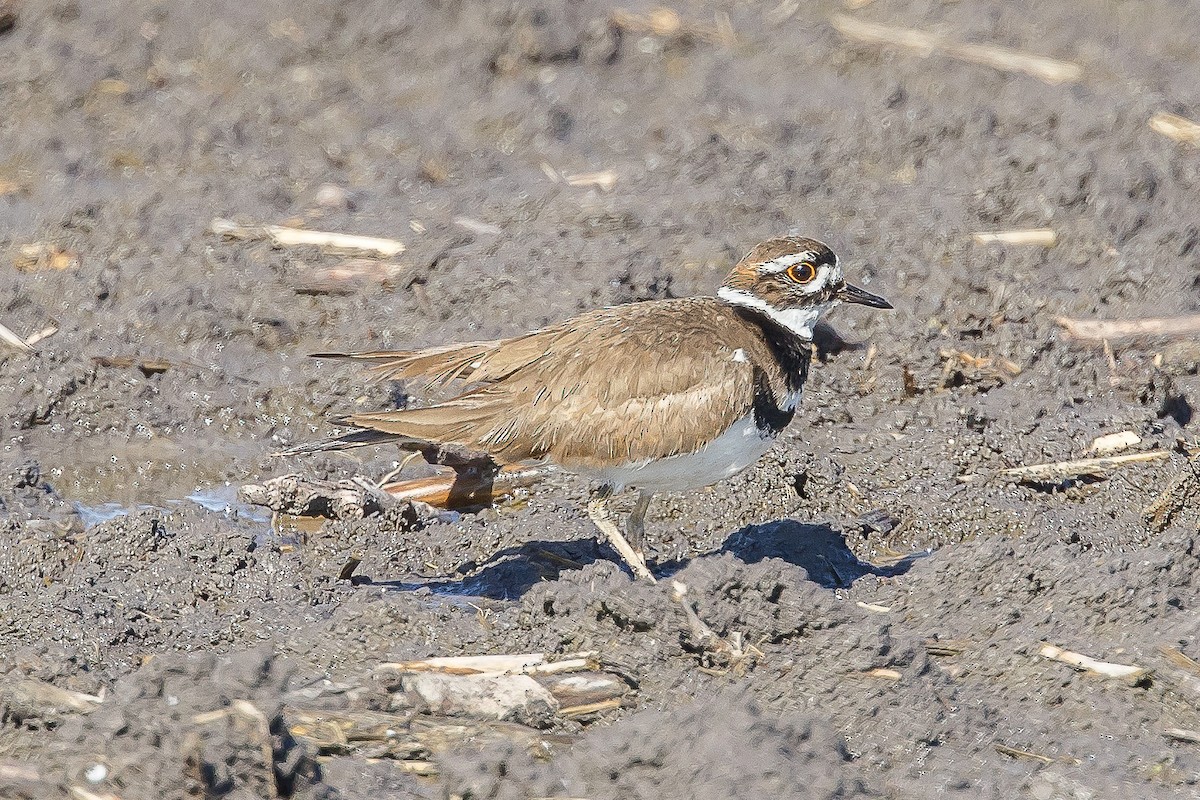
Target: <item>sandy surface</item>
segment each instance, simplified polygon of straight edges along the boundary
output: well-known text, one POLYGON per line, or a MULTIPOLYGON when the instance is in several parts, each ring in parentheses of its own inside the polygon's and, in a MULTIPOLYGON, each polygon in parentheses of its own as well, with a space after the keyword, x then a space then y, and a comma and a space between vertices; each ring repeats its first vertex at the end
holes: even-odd
POLYGON ((1180 3, 875 3, 853 12, 833 3, 682 4, 673 16, 601 3, 52 2, 23 1, 0 47, 0 322, 24 336, 56 326, 32 355, 0 350, 0 795, 23 797, 587 798, 870 797, 1180 798, 1200 795, 1200 669, 1200 541, 1188 510, 1156 534, 1139 514, 1187 463, 1200 352, 1191 341, 1079 342, 1064 337, 1055 317, 1154 317, 1198 310, 1200 152, 1149 129, 1151 115, 1200 108, 1196 9, 1180 3), (295 470, 322 477, 383 476, 397 461, 387 449, 278 462, 270 452, 330 433, 325 416, 401 401, 405 387, 373 386, 356 369, 305 359, 313 350, 406 347, 513 334, 605 304, 712 292, 732 263, 756 241, 790 231, 826 239, 841 255, 850 279, 890 298, 894 313, 841 309, 830 322, 846 346, 827 347, 793 427, 753 470, 713 488, 659 499, 648 532, 661 575, 687 584, 690 606, 718 637, 745 645, 740 659, 699 642, 668 587, 635 584, 597 544, 579 503, 587 486, 561 475, 500 508, 424 521, 402 511, 300 533, 274 530, 262 512, 231 504, 238 485, 295 470), (532 720, 403 755, 376 742, 321 747, 297 721, 298 708, 424 725, 434 718, 398 710, 379 664, 433 655, 590 651, 628 686, 621 709, 532 720), (948 56, 846 41, 828 21, 836 13, 1076 62, 1082 79, 1057 85, 948 56), (328 277, 346 256, 221 239, 208 231, 214 217, 397 238, 408 249, 349 283, 328 277), (1094 478, 1015 483, 996 474, 1006 467, 1085 456, 1094 437, 1127 429, 1170 456, 1094 478), (1040 656, 1043 642, 1150 672, 1108 679, 1040 656), (1056 248, 973 243, 971 232, 1052 227, 1056 248), (562 178, 600 170, 616 175, 611 190, 562 178), (59 254, 30 261, 21 248, 41 242, 59 254), (351 581, 337 577, 352 555, 362 560, 351 581))

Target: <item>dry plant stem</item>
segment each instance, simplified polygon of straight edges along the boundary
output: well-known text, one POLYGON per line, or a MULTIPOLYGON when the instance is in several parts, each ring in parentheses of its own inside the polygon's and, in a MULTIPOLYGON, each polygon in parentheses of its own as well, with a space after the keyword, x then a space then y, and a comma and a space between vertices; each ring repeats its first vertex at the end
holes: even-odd
POLYGON ((33 352, 33 349, 25 340, 1 323, 0 324, 0 341, 22 352, 33 352))
POLYGON ((1163 735, 1168 738, 1180 741, 1196 744, 1200 744, 1200 732, 1193 730, 1173 728, 1163 730, 1163 735))
POLYGON ((713 631, 698 615, 687 599, 688 586, 680 581, 672 581, 672 596, 680 605, 685 615, 690 632, 699 644, 706 649, 716 652, 728 653, 736 659, 740 659, 744 654, 741 648, 731 644, 713 631))
POLYGON ((921 30, 902 28, 864 21, 842 14, 836 14, 830 19, 833 25, 845 38, 870 43, 901 46, 914 50, 924 58, 939 52, 958 59, 991 67, 1002 71, 1023 73, 1050 84, 1077 82, 1083 74, 1080 65, 996 46, 956 42, 940 35, 921 30))
POLYGON ((1043 657, 1065 663, 1076 668, 1107 677, 1118 678, 1129 678, 1136 677, 1146 674, 1147 670, 1141 667, 1104 662, 1079 653, 1073 652, 1048 643, 1042 643, 1038 653, 1043 657))
POLYGON ((1176 141, 1200 146, 1200 124, 1189 119, 1177 115, 1164 112, 1158 112, 1153 115, 1149 121, 1149 126, 1152 130, 1176 141))
POLYGON ((1052 229, 1028 229, 1026 230, 1016 230, 992 232, 976 232, 971 234, 973 240, 979 244, 996 243, 1019 245, 1032 245, 1046 247, 1053 247, 1056 243, 1056 232, 1052 229))
POLYGON ((1003 470, 999 475, 1018 480, 1051 481, 1062 480, 1085 475, 1101 475, 1112 469, 1132 463, 1153 461, 1168 458, 1171 453, 1166 450, 1156 450, 1143 453, 1082 459, 1021 466, 1003 470))
POLYGON ((374 252, 384 256, 394 256, 404 251, 405 246, 397 240, 332 232, 325 232, 271 225, 241 225, 230 220, 217 218, 210 225, 210 232, 228 238, 242 240, 269 240, 278 247, 315 246, 333 250, 374 252))
POLYGON ((1176 336, 1188 336, 1200 333, 1200 314, 1166 318, 1149 318, 1133 320, 1087 320, 1064 317, 1059 317, 1055 320, 1071 338, 1097 341, 1135 337, 1176 336))
POLYGON ((594 666, 598 651, 584 651, 576 653, 566 654, 558 661, 546 662, 546 654, 540 653, 440 657, 404 662, 389 662, 380 665, 377 669, 398 672, 438 671, 453 674, 503 674, 508 673, 549 674, 589 669, 594 666))

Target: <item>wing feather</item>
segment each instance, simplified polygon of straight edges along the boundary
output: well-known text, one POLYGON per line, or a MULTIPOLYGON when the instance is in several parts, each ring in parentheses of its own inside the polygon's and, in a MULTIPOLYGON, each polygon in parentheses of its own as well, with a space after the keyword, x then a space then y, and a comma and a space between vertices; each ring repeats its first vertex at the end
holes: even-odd
POLYGON ((459 377, 477 387, 432 407, 351 415, 346 421, 353 425, 406 438, 456 444, 483 451, 504 462, 547 458, 568 468, 597 466, 614 459, 632 463, 697 451, 711 438, 751 412, 762 365, 771 357, 767 343, 751 325, 710 324, 730 321, 728 308, 708 298, 638 304, 593 312, 559 326, 514 339, 471 343, 408 353, 375 353, 362 357, 382 362, 374 369, 403 377, 428 376, 434 383, 459 377), (639 315, 653 313, 655 325, 638 324, 639 315))

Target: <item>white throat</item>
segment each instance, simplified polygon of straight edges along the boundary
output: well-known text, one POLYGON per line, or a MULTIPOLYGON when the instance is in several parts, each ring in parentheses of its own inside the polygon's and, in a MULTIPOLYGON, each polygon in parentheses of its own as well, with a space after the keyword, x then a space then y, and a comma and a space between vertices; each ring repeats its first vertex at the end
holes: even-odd
POLYGON ((824 313, 837 305, 839 301, 834 300, 816 305, 808 308, 776 309, 762 299, 746 291, 729 287, 721 287, 718 291, 718 297, 728 303, 754 310, 763 314, 779 325, 802 339, 811 340, 814 334, 813 329, 824 313))

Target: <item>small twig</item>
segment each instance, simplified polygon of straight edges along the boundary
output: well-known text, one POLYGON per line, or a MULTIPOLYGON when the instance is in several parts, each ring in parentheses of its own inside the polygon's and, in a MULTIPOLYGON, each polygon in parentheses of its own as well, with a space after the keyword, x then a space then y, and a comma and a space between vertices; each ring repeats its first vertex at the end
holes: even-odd
POLYGON ((1053 481, 1069 479, 1085 475, 1101 476, 1110 470, 1132 463, 1153 461, 1169 458, 1170 452, 1165 449, 1117 456, 1100 457, 1020 466, 1003 470, 999 474, 1005 477, 1023 481, 1053 481))
POLYGON ((607 700, 575 706, 560 709, 559 714, 564 717, 571 718, 588 715, 614 709, 621 708, 623 704, 622 698, 613 698, 607 700))
POLYGON ((1166 737, 1175 740, 1196 744, 1200 744, 1200 731, 1176 728, 1165 729, 1162 733, 1166 737))
POLYGON ((950 657, 959 655, 971 646, 971 642, 963 640, 954 640, 926 639, 923 643, 928 654, 932 656, 950 657))
POLYGON ((583 186, 594 186, 605 192, 610 192, 616 185, 618 178, 617 173, 611 169, 602 171, 564 175, 564 179, 569 185, 578 187, 583 186))
POLYGON ((869 670, 863 674, 869 677, 879 678, 888 680, 897 681, 902 679, 902 673, 894 669, 880 667, 869 670))
POLYGON ((32 348, 36 344, 56 334, 59 330, 58 326, 52 324, 33 334, 25 339, 25 344, 32 348))
POLYGON ((975 232, 971 234, 973 240, 978 244, 997 243, 1016 245, 1033 245, 1045 247, 1053 247, 1056 243, 1056 232, 1052 229, 1027 229, 992 232, 975 232))
POLYGON ((1056 760, 1046 755, 1015 748, 1001 744, 995 744, 995 749, 998 753, 1015 758, 1025 758, 1039 761, 1045 764, 1051 764, 1056 760))
POLYGON ((314 246, 337 250, 374 252, 384 256, 394 256, 406 250, 404 244, 394 239, 356 235, 333 232, 325 232, 271 225, 241 225, 230 220, 218 218, 212 221, 210 228, 212 233, 228 238, 242 240, 269 240, 279 247, 314 246))
POLYGON ((1078 669, 1094 673, 1105 677, 1120 678, 1134 678, 1147 674, 1148 670, 1142 667, 1105 662, 1047 643, 1042 643, 1038 653, 1043 657, 1065 663, 1078 669))
POLYGON ((1109 376, 1108 381, 1110 386, 1113 387, 1120 385, 1121 379, 1118 373, 1118 367, 1114 351, 1108 339, 1103 339, 1103 348, 1109 371, 1109 376))
POLYGON ((883 605, 859 601, 855 604, 859 607, 872 612, 879 613, 887 613, 891 611, 891 607, 883 605))
POLYGON ((1194 314, 1167 318, 1148 318, 1133 320, 1087 320, 1064 317, 1059 317, 1054 321, 1063 328, 1065 333, 1072 338, 1083 340, 1100 340, 1136 337, 1177 336, 1187 336, 1200 333, 1200 314, 1194 314))
POLYGON ((1149 127, 1156 132, 1176 141, 1194 145, 1200 145, 1200 124, 1189 119, 1177 115, 1164 112, 1158 112, 1153 115, 1149 121, 1149 127))
POLYGON ((895 27, 861 20, 842 14, 836 14, 830 19, 833 26, 846 38, 869 43, 897 45, 917 51, 920 56, 927 57, 939 52, 951 57, 991 67, 1003 71, 1024 73, 1050 84, 1077 82, 1082 76, 1081 66, 1072 63, 996 46, 956 42, 937 34, 919 30, 895 27))

